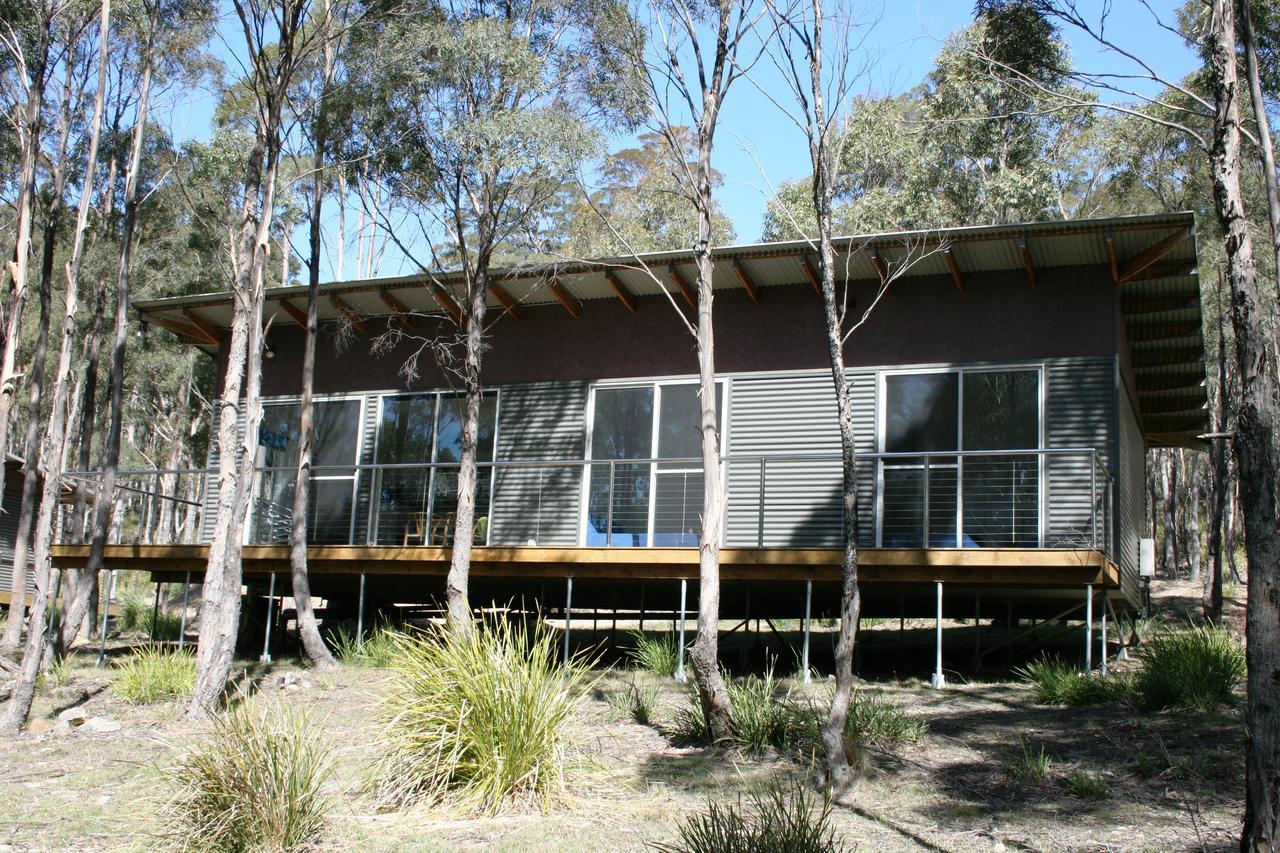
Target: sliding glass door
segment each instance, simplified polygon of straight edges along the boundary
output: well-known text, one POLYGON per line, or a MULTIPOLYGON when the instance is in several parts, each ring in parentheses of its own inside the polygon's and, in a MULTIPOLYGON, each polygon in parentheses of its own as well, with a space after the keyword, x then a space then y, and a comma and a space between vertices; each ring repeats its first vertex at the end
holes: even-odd
MULTIPOLYGON (((316 401, 313 406, 315 433, 306 538, 313 544, 348 544, 352 541, 359 441, 361 401, 357 399, 316 401)), ((259 433, 258 475, 252 509, 251 542, 265 544, 284 544, 290 539, 297 466, 300 450, 300 406, 297 402, 264 404, 259 433)))
MULTIPOLYGON (((591 546, 636 547, 696 547, 701 528, 703 478, 701 461, 700 408, 696 383, 650 383, 636 386, 596 388, 594 392, 589 429, 589 458, 599 461, 588 472, 584 543, 591 546)), ((723 412, 723 385, 719 385, 719 411, 723 412)))
POLYGON ((881 493, 879 540, 882 547, 1036 547, 1040 541, 1041 464, 1039 454, 1006 453, 1011 450, 1037 450, 1040 446, 1040 371, 1036 369, 970 370, 891 374, 884 375, 882 450, 889 454, 903 454, 883 458, 880 467, 881 493))
MULTIPOLYGON (((379 466, 394 466, 377 469, 377 508, 372 537, 379 544, 412 545, 451 545, 458 503, 458 477, 466 399, 457 393, 430 393, 384 396, 381 401, 376 459, 379 466)), ((479 463, 491 462, 494 457, 497 405, 497 395, 489 394, 482 398, 477 453, 479 463)), ((486 465, 478 470, 475 521, 476 544, 486 544, 494 469, 486 465)))

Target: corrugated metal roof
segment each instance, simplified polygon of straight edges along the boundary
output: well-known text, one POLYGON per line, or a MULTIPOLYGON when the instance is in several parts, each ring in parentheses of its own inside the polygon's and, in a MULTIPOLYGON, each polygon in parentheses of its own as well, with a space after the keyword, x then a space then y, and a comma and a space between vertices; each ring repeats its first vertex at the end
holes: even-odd
MULTIPOLYGON (((876 280, 876 258, 887 266, 889 274, 910 278, 951 274, 943 249, 948 249, 962 274, 1026 269, 1029 256, 1031 271, 1057 267, 1109 265, 1115 270, 1132 347, 1140 399, 1176 391, 1203 400, 1204 361, 1193 214, 1171 213, 1078 220, 896 232, 839 237, 837 265, 852 280, 876 280)), ((634 295, 678 294, 669 269, 676 267, 692 290, 696 280, 695 257, 690 250, 597 259, 560 259, 496 271, 493 277, 508 299, 521 304, 552 304, 559 300, 547 283, 556 282, 563 293, 577 300, 619 298, 609 277, 634 295)), ((360 315, 377 316, 392 313, 384 293, 414 312, 440 314, 444 311, 433 294, 432 279, 461 303, 464 289, 460 271, 322 284, 319 314, 322 320, 342 316, 335 296, 360 315)), ((736 264, 753 287, 810 286, 803 260, 815 261, 814 245, 804 240, 723 247, 716 250, 713 286, 718 290, 743 289, 736 264)), ((225 292, 140 301, 134 305, 148 320, 178 333, 190 344, 211 346, 198 332, 198 323, 227 328, 231 319, 231 295, 225 292)), ((1194 436, 1208 429, 1207 412, 1196 420, 1143 413, 1144 430, 1152 442, 1194 443, 1194 436)), ((286 299, 301 308, 308 288, 293 286, 268 290, 268 312, 286 299)), ((489 294, 490 307, 502 307, 497 295, 489 294)))

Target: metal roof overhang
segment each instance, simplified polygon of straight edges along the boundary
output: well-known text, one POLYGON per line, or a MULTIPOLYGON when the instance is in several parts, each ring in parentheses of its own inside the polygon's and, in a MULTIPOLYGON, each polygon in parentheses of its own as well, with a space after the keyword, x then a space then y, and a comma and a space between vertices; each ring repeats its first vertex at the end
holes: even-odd
MULTIPOLYGON (((1170 213, 1078 220, 881 233, 838 238, 838 260, 851 280, 875 280, 888 275, 906 278, 950 275, 962 289, 965 275, 1021 269, 1033 283, 1037 270, 1070 266, 1108 266, 1121 295, 1121 309, 1130 346, 1144 434, 1150 444, 1202 448, 1209 429, 1200 294, 1192 213, 1170 213)), ((633 309, 635 296, 664 294, 684 302, 695 278, 694 254, 686 250, 597 259, 543 258, 496 272, 488 300, 491 308, 518 312, 521 305, 559 305, 575 317, 580 300, 619 299, 633 309)), ((459 271, 438 272, 322 284, 319 319, 454 314, 462 302, 463 278, 459 271)), ((816 287, 814 245, 804 240, 717 248, 713 285, 717 290, 744 289, 753 300, 760 289, 778 286, 816 287)), ((186 343, 213 351, 231 320, 231 293, 223 292, 139 301, 134 306, 147 322, 174 332, 186 343)), ((302 319, 306 286, 272 288, 266 294, 268 310, 277 309, 292 323, 302 319)))

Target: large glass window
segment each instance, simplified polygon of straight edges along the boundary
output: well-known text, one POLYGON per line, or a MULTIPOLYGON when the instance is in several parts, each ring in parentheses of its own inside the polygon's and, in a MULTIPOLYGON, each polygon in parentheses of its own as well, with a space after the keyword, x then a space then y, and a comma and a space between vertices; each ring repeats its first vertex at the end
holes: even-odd
POLYGON ((1021 547, 1038 545, 1040 458, 1035 454, 980 453, 951 455, 950 451, 1000 451, 1039 448, 1039 372, 1035 370, 968 371, 915 374, 891 374, 884 378, 884 451, 903 455, 886 457, 881 464, 882 483, 881 546, 886 547, 1021 547))
MULTIPOLYGON (((315 438, 312 454, 311 494, 308 504, 308 541, 317 544, 350 544, 352 531, 361 402, 357 400, 324 400, 313 403, 315 438)), ((300 450, 300 405, 296 403, 265 404, 259 430, 259 472, 253 508, 252 541, 260 543, 283 543, 289 541, 297 466, 300 450)))
MULTIPOLYGON (((379 420, 377 461, 380 466, 377 473, 378 502, 375 539, 381 544, 418 545, 451 545, 458 502, 458 463, 461 458, 462 430, 465 413, 465 396, 452 393, 428 393, 383 397, 379 420)), ((481 402, 477 457, 482 466, 477 473, 476 521, 476 544, 487 543, 489 506, 493 479, 493 468, 482 464, 493 461, 496 429, 497 396, 486 393, 481 402)))
MULTIPOLYGON (((589 545, 683 547, 697 545, 700 536, 703 480, 701 461, 700 405, 697 385, 688 383, 657 383, 635 387, 596 389, 591 427, 591 458, 598 460, 618 460, 611 464, 595 464, 590 471, 585 541, 589 545), (625 461, 640 459, 672 460, 657 463, 625 461)), ((718 412, 723 412, 724 387, 718 384, 718 412)))

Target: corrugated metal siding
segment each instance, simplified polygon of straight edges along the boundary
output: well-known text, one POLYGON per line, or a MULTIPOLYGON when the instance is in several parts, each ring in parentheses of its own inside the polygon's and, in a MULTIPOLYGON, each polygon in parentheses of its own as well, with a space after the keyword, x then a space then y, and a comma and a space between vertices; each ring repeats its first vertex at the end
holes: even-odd
MULTIPOLYGON (((840 512, 841 478, 838 459, 821 460, 776 460, 766 464, 763 514, 760 503, 760 465, 755 462, 731 462, 727 476, 729 497, 725 539, 729 546, 802 547, 839 546, 841 525, 840 512)), ((798 375, 734 378, 729 413, 729 456, 817 453, 839 456, 840 444, 834 393, 829 372, 819 371, 798 375)), ((876 379, 873 372, 851 374, 860 452, 873 452, 875 444, 876 379)), ((859 470, 860 541, 872 544, 874 467, 868 463, 859 470)))
MULTIPOLYGON (((376 541, 374 526, 370 521, 370 508, 374 476, 370 469, 357 470, 355 523, 352 535, 353 543, 366 542, 373 545, 376 541)), ((360 465, 372 465, 375 460, 376 437, 381 413, 381 399, 379 395, 368 395, 361 401, 363 422, 358 460, 360 465)))
MULTIPOLYGON (((1114 452, 1116 414, 1115 409, 1115 357, 1049 359, 1045 363, 1045 435, 1047 448, 1096 448, 1114 477, 1116 470, 1114 452)), ((1047 547, 1088 547, 1091 543, 1092 503, 1090 499, 1092 467, 1088 458, 1073 455, 1068 457, 1050 457, 1048 464, 1046 542, 1047 547)), ((1099 547, 1104 536, 1099 530, 1099 547)))
MULTIPOLYGON (((0 590, 7 593, 11 591, 13 579, 12 575, 13 549, 17 531, 18 517, 20 512, 23 477, 20 470, 15 471, 15 476, 5 476, 3 480, 3 496, 0 502, 0 590)), ((26 588, 28 595, 35 595, 34 572, 29 550, 26 588)))
MULTIPOLYGON (((496 545, 576 545, 579 540, 578 523, 582 481, 582 466, 496 469, 489 543, 496 545)), ((580 461, 585 458, 585 414, 590 385, 586 382, 538 383, 504 386, 500 391, 496 455, 498 461, 535 460, 580 461)))
MULTIPOLYGON (((218 479, 217 470, 220 460, 220 451, 218 441, 218 433, 221 411, 221 407, 215 402, 211 418, 209 450, 206 468, 210 470, 205 479, 199 536, 199 543, 206 544, 211 542, 216 523, 218 494, 218 479)), ((237 442, 243 436, 244 407, 243 400, 237 410, 239 426, 237 430, 237 442)))

